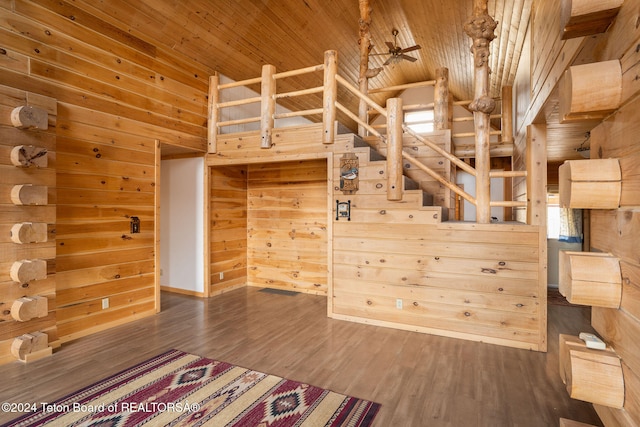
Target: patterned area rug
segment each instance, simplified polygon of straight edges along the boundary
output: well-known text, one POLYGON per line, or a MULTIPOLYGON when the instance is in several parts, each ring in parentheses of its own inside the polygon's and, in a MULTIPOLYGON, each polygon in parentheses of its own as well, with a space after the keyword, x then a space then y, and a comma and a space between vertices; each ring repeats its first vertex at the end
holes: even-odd
POLYGON ((41 404, 36 411, 4 425, 9 426, 87 426, 114 427, 147 424, 154 426, 227 426, 232 427, 345 426, 363 427, 371 425, 380 405, 375 403, 343 395, 309 385, 242 368, 226 363, 204 358, 176 350, 172 350, 45 406, 41 404))

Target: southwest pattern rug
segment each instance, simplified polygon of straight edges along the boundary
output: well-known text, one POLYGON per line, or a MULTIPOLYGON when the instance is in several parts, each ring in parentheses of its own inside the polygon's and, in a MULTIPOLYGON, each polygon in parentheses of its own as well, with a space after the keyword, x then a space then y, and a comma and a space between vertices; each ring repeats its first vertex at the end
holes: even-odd
POLYGON ((343 395, 316 387, 175 350, 171 350, 47 405, 39 404, 37 411, 18 418, 4 426, 82 426, 111 427, 147 425, 239 427, 341 426, 363 427, 371 425, 380 405, 372 402, 343 395))

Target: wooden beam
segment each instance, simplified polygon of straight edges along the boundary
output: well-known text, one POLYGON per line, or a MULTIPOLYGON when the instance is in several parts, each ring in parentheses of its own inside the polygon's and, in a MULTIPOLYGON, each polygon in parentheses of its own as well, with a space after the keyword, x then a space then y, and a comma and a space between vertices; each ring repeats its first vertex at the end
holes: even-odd
POLYGON ((27 168, 32 166, 38 168, 46 168, 48 164, 48 153, 46 148, 29 145, 20 145, 12 148, 10 155, 11 162, 14 166, 27 168))
POLYGON ((470 21, 465 25, 465 32, 473 40, 472 49, 475 68, 474 79, 475 97, 469 106, 470 110, 474 112, 476 153, 475 163, 476 175, 476 223, 491 223, 490 193, 490 134, 491 130, 490 123, 490 114, 495 108, 495 102, 489 95, 489 80, 490 72, 488 60, 491 42, 495 37, 494 33, 497 23, 488 13, 488 0, 474 0, 474 14, 470 21))
POLYGON ((48 227, 46 223, 30 222, 21 222, 13 225, 10 232, 11 240, 15 243, 22 244, 47 242, 48 238, 48 227))
POLYGON ((547 173, 546 150, 546 125, 540 125, 534 124, 527 127, 527 151, 526 155, 527 167, 527 198, 528 202, 527 211, 527 223, 533 225, 538 225, 542 227, 546 227, 546 187, 547 173))
POLYGON ((622 173, 619 159, 607 159, 566 160, 559 168, 559 195, 561 207, 584 209, 615 209, 619 208, 622 188, 622 173))
POLYGON ((13 126, 22 129, 33 129, 48 130, 48 112, 43 108, 31 106, 20 106, 11 111, 11 122, 13 126))
POLYGON ((44 186, 28 184, 20 184, 12 187, 11 196, 12 203, 16 205, 44 205, 48 204, 48 187, 44 186))
POLYGON ((617 15, 623 3, 623 0, 562 0, 561 13, 561 20, 563 31, 563 40, 591 35, 605 32, 611 24, 617 15))
POLYGON ((560 92, 559 114, 561 122, 601 119, 620 107, 622 100, 622 69, 619 59, 601 62, 573 66, 566 70, 559 84, 560 92))

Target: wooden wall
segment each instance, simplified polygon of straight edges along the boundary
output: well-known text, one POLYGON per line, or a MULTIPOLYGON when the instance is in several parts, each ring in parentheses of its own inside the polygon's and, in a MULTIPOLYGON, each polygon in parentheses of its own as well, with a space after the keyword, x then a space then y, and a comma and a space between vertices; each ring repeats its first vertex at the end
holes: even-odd
POLYGON ((327 291, 328 254, 327 207, 327 159, 314 160, 250 165, 248 176, 248 251, 247 256, 248 268, 248 285, 325 295, 327 291))
POLYGON ((115 130, 127 126, 127 121, 104 113, 100 124, 83 123, 83 116, 97 114, 89 110, 65 104, 61 106, 57 173, 59 190, 57 227, 58 239, 57 255, 58 283, 58 325, 62 340, 67 341, 102 328, 106 325, 154 313, 156 309, 154 267, 155 215, 155 143, 149 138, 132 138, 129 134, 115 130), (133 216, 140 218, 140 234, 130 233, 130 221, 133 216), (107 309, 102 306, 104 298, 109 300, 107 309), (105 128, 111 129, 107 135, 101 135, 105 128))
MULTIPOLYGON (((546 274, 539 256, 541 227, 519 224, 481 224, 458 222, 440 222, 440 214, 431 207, 421 207, 421 200, 407 190, 401 202, 386 201, 386 161, 371 162, 365 153, 359 152, 360 188, 356 195, 345 195, 336 188, 334 192, 335 200, 352 200, 351 221, 340 219, 333 222, 333 284, 330 295, 330 315, 335 318, 536 350, 546 351, 546 280, 540 280, 541 274, 546 274)), ((334 162, 334 181, 339 175, 339 149, 334 162)))
MULTIPOLYGON (((206 98, 209 76, 213 71, 162 44, 162 37, 155 41, 136 34, 116 19, 86 5, 80 9, 70 2, 14 0, 0 2, 0 62, 0 81, 9 87, 58 99, 57 131, 59 144, 56 163, 59 188, 57 196, 58 238, 57 244, 58 302, 57 316, 61 341, 67 341, 110 326, 155 313, 160 308, 154 291, 155 271, 155 221, 158 153, 155 140, 201 152, 206 151, 206 98), (129 234, 130 216, 141 218, 141 234, 129 234), (102 309, 103 298, 109 298, 109 308, 102 309)), ((128 13, 123 2, 118 13, 128 13)))
POLYGON ((592 324, 598 333, 621 357, 624 375, 625 401, 623 410, 596 405, 596 409, 605 426, 640 426, 640 347, 637 342, 640 331, 640 241, 640 130, 638 124, 640 120, 640 85, 638 81, 640 30, 638 23, 640 0, 625 0, 617 17, 606 34, 591 38, 579 38, 562 42, 559 38, 559 32, 553 21, 557 17, 551 12, 559 7, 558 2, 550 0, 535 1, 535 15, 539 17, 534 23, 534 55, 536 66, 532 78, 534 99, 546 99, 561 72, 576 59, 576 54, 586 42, 594 62, 619 59, 622 65, 623 75, 622 106, 599 124, 594 124, 591 130, 591 158, 619 158, 622 171, 622 195, 619 209, 590 211, 590 251, 611 253, 620 260, 623 288, 620 309, 593 307, 592 312, 592 324))
MULTIPOLYGON (((5 363, 15 360, 10 351, 11 345, 15 337, 34 332, 46 332, 49 337, 49 345, 54 347, 59 346, 58 330, 56 324, 56 184, 56 135, 57 103, 54 99, 0 85, 0 177, 0 255, 0 351, 0 363, 5 363), (13 109, 25 105, 37 107, 48 111, 48 130, 18 129, 12 125, 10 117, 13 109), (48 316, 22 322, 15 320, 11 314, 11 309, 16 299, 29 296, 42 296, 48 299, 48 316), (10 160, 12 148, 21 145, 41 147, 47 150, 47 167, 15 167, 10 160), (14 262, 24 260, 45 260, 47 264, 46 278, 22 283, 13 281, 10 272, 14 262), (47 224, 47 241, 38 243, 15 243, 12 239, 12 227, 16 224, 26 222, 42 223, 47 224), (47 194, 46 204, 38 205, 15 205, 12 196, 12 189, 18 185, 45 186, 47 194)), ((0 54, 0 67, 9 59, 0 54)))
POLYGON ((238 166, 220 166, 209 169, 210 188, 209 213, 210 286, 209 294, 213 295, 247 285, 247 166, 238 166))
POLYGON ((611 253, 620 260, 623 288, 620 309, 601 308, 593 307, 592 312, 592 325, 604 340, 611 345, 622 359, 625 388, 625 398, 624 409, 618 410, 596 405, 596 410, 606 426, 640 426, 640 346, 638 340, 640 333, 640 100, 640 86, 637 79, 640 64, 637 47, 640 42, 640 30, 637 24, 637 18, 640 11, 640 0, 626 0, 606 40, 599 46, 603 56, 598 60, 621 59, 623 73, 623 106, 591 131, 591 158, 619 158, 622 174, 622 191, 619 210, 591 210, 591 250, 611 253))

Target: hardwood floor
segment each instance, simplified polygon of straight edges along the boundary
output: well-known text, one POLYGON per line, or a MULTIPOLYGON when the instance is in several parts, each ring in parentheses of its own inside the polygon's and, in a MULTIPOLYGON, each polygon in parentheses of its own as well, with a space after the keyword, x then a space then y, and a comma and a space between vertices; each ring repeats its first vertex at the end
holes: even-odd
MULTIPOLYGON (((326 297, 306 295, 284 296, 247 288, 233 291, 207 300, 181 295, 163 293, 161 314, 67 343, 55 352, 53 356, 27 365, 17 362, 0 367, 0 402, 49 402, 169 349, 173 348, 300 381, 380 403, 382 407, 376 419, 375 426, 448 426, 557 426, 561 417, 602 426, 590 404, 569 398, 558 375, 558 333, 576 334, 589 329, 589 308, 549 306, 549 350, 546 354, 334 320, 326 318, 326 297)), ((6 422, 17 415, 0 412, 0 422, 6 422)))

